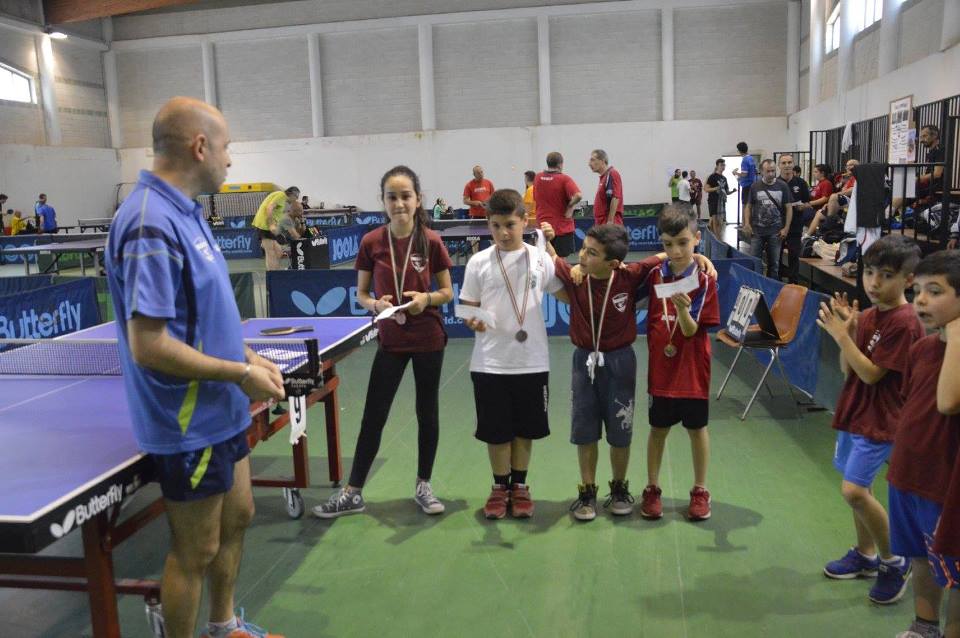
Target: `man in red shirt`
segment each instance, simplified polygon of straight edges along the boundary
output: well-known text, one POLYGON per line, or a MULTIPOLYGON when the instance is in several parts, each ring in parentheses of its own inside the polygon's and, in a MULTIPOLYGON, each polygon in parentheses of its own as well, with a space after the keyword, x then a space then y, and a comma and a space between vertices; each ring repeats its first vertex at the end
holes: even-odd
POLYGON ((572 178, 562 173, 563 165, 563 156, 558 152, 549 152, 546 158, 547 169, 535 176, 533 193, 536 206, 538 223, 550 223, 556 235, 551 242, 557 254, 563 258, 575 251, 573 211, 577 203, 583 198, 579 188, 572 178))
POLYGON ((597 149, 591 152, 589 164, 592 171, 599 174, 599 182, 594 202, 594 215, 596 224, 613 223, 623 225, 623 196, 622 179, 618 171, 610 165, 608 154, 603 150, 597 149))
POLYGON ((473 168, 473 179, 467 182, 463 191, 463 203, 469 207, 469 216, 472 218, 486 218, 486 212, 483 204, 490 198, 495 189, 491 181, 484 178, 483 168, 478 165, 473 168))

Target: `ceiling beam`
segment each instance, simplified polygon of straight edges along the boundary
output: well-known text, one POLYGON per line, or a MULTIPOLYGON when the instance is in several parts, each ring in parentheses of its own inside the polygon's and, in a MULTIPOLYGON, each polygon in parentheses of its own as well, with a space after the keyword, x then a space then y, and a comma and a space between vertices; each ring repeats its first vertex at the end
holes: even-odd
POLYGON ((44 14, 45 19, 48 24, 60 24, 106 17, 177 5, 196 4, 199 0, 88 0, 80 3, 73 0, 43 0, 44 14))

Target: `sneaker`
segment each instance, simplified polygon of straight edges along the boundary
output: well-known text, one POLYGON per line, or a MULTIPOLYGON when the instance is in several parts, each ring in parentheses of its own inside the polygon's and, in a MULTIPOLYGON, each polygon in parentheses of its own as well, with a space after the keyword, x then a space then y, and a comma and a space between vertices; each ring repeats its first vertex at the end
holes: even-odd
POLYGON ((506 516, 509 499, 509 493, 506 487, 501 485, 494 485, 486 503, 483 509, 486 519, 502 519, 506 516))
POLYGON ((317 506, 312 509, 314 515, 320 518, 327 519, 335 518, 343 515, 352 514, 363 512, 365 508, 365 504, 361 493, 349 491, 343 487, 340 491, 331 495, 327 502, 317 506))
POLYGON ((534 503, 530 495, 529 485, 523 484, 515 484, 511 485, 510 502, 511 515, 515 518, 531 518, 534 512, 534 503))
POLYGON ((653 485, 649 485, 642 491, 641 516, 647 519, 655 520, 662 518, 662 503, 661 498, 662 490, 657 486, 653 485))
POLYGON ((598 489, 596 485, 581 485, 578 486, 578 499, 570 506, 570 510, 573 514, 574 518, 581 521, 590 521, 595 519, 597 514, 597 493, 598 489))
POLYGON ((912 573, 911 563, 901 557, 901 565, 893 565, 880 561, 878 568, 877 579, 869 593, 869 599, 876 604, 893 604, 900 600, 904 595, 912 573))
POLYGON ((605 508, 609 508, 612 514, 619 516, 626 516, 632 514, 633 510, 634 499, 629 490, 629 481, 613 480, 608 483, 610 491, 604 505, 605 508))
POLYGON ((418 480, 416 486, 415 497, 415 501, 420 507, 424 513, 432 515, 440 514, 445 511, 445 506, 433 493, 432 488, 429 482, 418 480))
POLYGON ((240 607, 237 619, 239 626, 224 633, 211 633, 209 628, 202 634, 201 638, 284 638, 284 636, 276 634, 271 634, 257 626, 244 620, 244 610, 240 607))
POLYGON ((690 502, 687 515, 688 519, 692 521, 700 521, 709 519, 711 516, 711 497, 709 491, 701 487, 694 487, 690 493, 690 502))
POLYGON ((897 634, 895 638, 942 638, 943 634, 941 634, 938 627, 925 623, 921 623, 915 619, 908 630, 897 634))
POLYGON ((824 568, 824 574, 829 578, 842 580, 863 577, 871 578, 876 576, 880 562, 878 556, 871 559, 864 556, 855 548, 851 548, 843 558, 829 562, 824 568))

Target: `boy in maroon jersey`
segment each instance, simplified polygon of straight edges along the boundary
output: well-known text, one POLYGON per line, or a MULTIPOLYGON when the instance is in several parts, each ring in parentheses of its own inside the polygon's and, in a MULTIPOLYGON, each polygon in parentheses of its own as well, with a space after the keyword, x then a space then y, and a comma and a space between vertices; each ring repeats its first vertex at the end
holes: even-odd
POLYGON ((898 635, 903 638, 939 638, 939 612, 944 586, 950 589, 944 637, 960 638, 960 540, 957 533, 960 510, 957 490, 960 449, 960 405, 956 385, 958 319, 960 315, 960 251, 947 250, 934 253, 921 260, 915 271, 914 304, 923 326, 938 331, 921 339, 911 347, 903 383, 904 403, 888 470, 891 545, 893 551, 912 560, 914 571, 913 587, 916 617, 909 630, 898 635))
MULTIPOLYGON (((626 229, 622 225, 605 224, 592 227, 588 232, 579 254, 579 265, 572 267, 563 258, 555 257, 556 276, 563 282, 564 292, 557 297, 570 304, 570 337, 576 348, 573 355, 572 386, 571 442, 577 446, 581 478, 577 498, 570 509, 576 519, 587 522, 596 518, 597 496, 596 473, 598 458, 598 442, 606 428, 613 478, 609 483, 610 493, 604 505, 616 516, 631 515, 633 499, 626 478, 632 434, 636 380, 636 356, 632 346, 637 334, 635 313, 637 290, 667 255, 662 253, 633 264, 622 264, 630 247, 626 229)), ((699 265, 715 275, 712 262, 698 255, 699 265)), ((545 234, 549 239, 554 234, 551 226, 543 223, 545 234)))
POLYGON ((846 297, 838 294, 829 304, 821 302, 818 323, 836 342, 840 349, 840 366, 846 377, 833 420, 833 427, 838 430, 833 462, 835 467, 842 475, 841 494, 853 510, 857 543, 842 558, 830 562, 823 568, 826 577, 842 580, 878 576, 868 595, 877 604, 893 604, 905 593, 911 570, 909 563, 890 549, 888 516, 882 505, 873 495, 872 486, 874 479, 889 457, 902 403, 901 383, 910 347, 925 334, 915 310, 906 300, 905 289, 912 284, 914 270, 922 255, 914 240, 901 235, 888 235, 873 243, 863 254, 863 286, 873 306, 862 312, 847 303, 846 297))
POLYGON ((644 518, 659 519, 662 515, 661 490, 659 486, 659 471, 670 427, 681 421, 688 432, 693 453, 694 479, 687 516, 692 522, 710 518, 710 495, 706 488, 706 472, 709 459, 708 406, 711 366, 711 346, 707 328, 718 325, 720 320, 716 281, 698 270, 694 260, 694 250, 700 240, 696 219, 690 215, 688 206, 668 205, 660 212, 658 229, 668 260, 653 272, 641 294, 647 294, 650 298, 647 321, 649 417, 651 428, 648 440, 648 486, 643 490, 641 514, 644 518), (678 293, 665 298, 658 297, 654 285, 682 280, 696 274, 698 287, 689 293, 678 293))

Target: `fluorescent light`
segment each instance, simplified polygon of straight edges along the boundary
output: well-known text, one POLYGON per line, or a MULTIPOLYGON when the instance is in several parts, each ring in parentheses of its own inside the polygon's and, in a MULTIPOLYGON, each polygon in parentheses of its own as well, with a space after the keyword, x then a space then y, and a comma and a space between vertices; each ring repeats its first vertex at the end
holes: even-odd
POLYGON ((52 39, 56 39, 60 40, 67 39, 68 35, 62 32, 58 31, 52 31, 48 34, 52 39))

